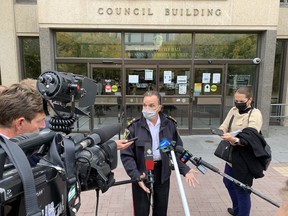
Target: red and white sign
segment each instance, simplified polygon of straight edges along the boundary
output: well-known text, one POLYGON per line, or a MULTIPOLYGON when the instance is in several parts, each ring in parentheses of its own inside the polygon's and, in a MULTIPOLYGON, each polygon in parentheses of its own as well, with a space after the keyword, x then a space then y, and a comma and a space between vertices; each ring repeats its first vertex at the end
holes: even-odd
POLYGON ((111 85, 110 84, 106 84, 105 87, 105 92, 111 92, 111 85))

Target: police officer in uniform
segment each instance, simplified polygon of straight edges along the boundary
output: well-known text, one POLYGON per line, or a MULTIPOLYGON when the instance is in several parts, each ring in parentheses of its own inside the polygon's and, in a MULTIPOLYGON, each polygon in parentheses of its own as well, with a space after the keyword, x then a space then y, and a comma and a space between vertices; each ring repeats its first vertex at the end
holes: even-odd
MULTIPOLYGON (((147 172, 145 165, 145 158, 144 154, 145 146, 148 143, 152 144, 152 148, 154 164, 154 169, 152 172, 154 177, 153 192, 153 203, 150 203, 151 196, 149 186, 151 184, 144 180, 136 183, 132 183, 132 187, 134 210, 134 215, 139 216, 148 216, 150 211, 150 205, 153 204, 152 206, 153 216, 163 216, 167 215, 170 181, 171 168, 170 167, 170 161, 167 155, 158 149, 160 142, 165 138, 170 141, 175 141, 177 145, 183 146, 183 143, 177 131, 176 122, 173 118, 168 116, 161 112, 162 107, 161 102, 161 97, 159 93, 155 91, 148 91, 144 94, 143 103, 143 108, 141 117, 128 125, 127 130, 128 131, 126 139, 138 137, 138 140, 134 141, 134 144, 121 151, 121 159, 127 173, 131 179, 144 179, 147 172)), ((180 172, 186 178, 186 182, 191 186, 195 187, 195 183, 199 183, 193 174, 198 172, 179 161, 178 164, 180 172)))

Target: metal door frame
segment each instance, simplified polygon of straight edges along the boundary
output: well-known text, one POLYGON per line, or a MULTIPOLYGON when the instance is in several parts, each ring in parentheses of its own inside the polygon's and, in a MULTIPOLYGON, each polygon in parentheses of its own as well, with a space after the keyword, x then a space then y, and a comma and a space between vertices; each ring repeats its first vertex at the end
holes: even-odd
POLYGON ((206 64, 205 65, 201 64, 195 64, 193 68, 191 76, 192 80, 191 85, 193 87, 191 90, 191 95, 190 112, 189 116, 191 116, 191 119, 189 127, 191 129, 189 132, 189 134, 209 134, 209 129, 197 129, 193 128, 193 102, 196 98, 195 94, 194 96, 195 75, 195 70, 200 68, 201 69, 206 69, 204 68, 210 69, 214 69, 212 68, 218 69, 222 69, 222 74, 221 78, 222 86, 221 95, 219 96, 204 96, 206 95, 201 96, 197 96, 197 97, 204 98, 212 98, 210 97, 220 98, 221 102, 221 106, 220 111, 221 109, 220 118, 220 122, 224 121, 223 120, 223 109, 225 105, 226 86, 227 84, 227 64, 212 65, 206 64))

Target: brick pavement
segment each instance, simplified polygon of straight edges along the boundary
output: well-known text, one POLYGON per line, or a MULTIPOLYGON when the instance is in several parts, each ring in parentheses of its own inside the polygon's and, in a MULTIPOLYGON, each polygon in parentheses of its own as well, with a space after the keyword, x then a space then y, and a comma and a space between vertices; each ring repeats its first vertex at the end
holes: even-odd
MULTIPOLYGON (((194 188, 190 188, 185 182, 184 177, 182 180, 191 216, 222 216, 229 215, 226 211, 227 207, 230 207, 230 200, 227 192, 222 182, 222 176, 210 170, 209 169, 205 175, 198 174, 198 178, 201 184, 194 188)), ((132 208, 131 185, 127 184, 109 188, 109 190, 104 193, 100 193, 98 212, 98 216, 132 216, 132 208)), ((288 163, 272 163, 266 173, 265 171, 265 177, 254 181, 254 185, 252 187, 255 192, 263 195, 276 202, 280 203, 279 191, 288 177, 281 169, 288 170, 288 163)), ((175 174, 173 171, 171 178, 171 184, 169 202, 168 215, 175 216, 185 215, 175 174)), ((251 216, 273 216, 278 208, 252 193, 252 203, 251 216)), ((88 191, 86 192, 82 192, 81 197, 82 204, 77 216, 91 216, 95 215, 96 203, 96 191, 88 191)), ((118 166, 114 171, 116 181, 127 180, 128 178, 123 167, 124 166, 118 166)), ((223 172, 223 164, 212 164, 223 172)))
MULTIPOLYGON (((208 169, 205 175, 199 174, 197 178, 201 183, 195 188, 190 188, 185 182, 185 180, 182 176, 182 180, 186 195, 191 216, 229 216, 226 209, 231 206, 229 195, 222 182, 223 176, 208 169)), ((288 137, 287 128, 276 126, 270 126, 270 136, 265 140, 270 144, 272 151, 272 161, 263 178, 254 180, 254 184, 251 188, 256 192, 280 204, 281 200, 279 194, 279 190, 284 186, 284 182, 288 179, 288 152, 287 143, 288 137)), ((110 189, 103 194, 100 192, 98 211, 98 216, 132 216, 132 198, 131 185, 127 184, 108 188, 110 189)), ((192 136, 183 136, 184 147, 196 156, 201 157, 206 161, 216 167, 223 173, 224 162, 214 156, 213 153, 220 140, 219 136, 209 135, 194 135, 192 136)), ((185 215, 177 182, 174 171, 171 177, 171 182, 168 213, 169 216, 185 215)), ((275 206, 256 195, 252 193, 251 197, 252 201, 251 216, 274 216, 277 210, 275 206)), ((96 203, 96 191, 81 192, 82 205, 76 216, 91 216, 95 215, 96 203)), ((114 170, 116 182, 129 179, 120 161, 119 160, 118 167, 114 170)), ((192 167, 194 165, 188 164, 192 167)))

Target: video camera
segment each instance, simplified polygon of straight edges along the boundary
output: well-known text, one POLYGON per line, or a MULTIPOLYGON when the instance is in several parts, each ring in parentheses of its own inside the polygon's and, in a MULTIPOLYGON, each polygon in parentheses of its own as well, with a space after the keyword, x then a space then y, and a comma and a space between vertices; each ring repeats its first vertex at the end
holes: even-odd
MULTIPOLYGON (((87 135, 79 133, 71 134, 71 125, 67 126, 67 120, 75 117, 75 103, 79 101, 79 106, 89 106, 94 104, 97 85, 94 81, 88 78, 69 73, 65 73, 54 71, 46 71, 40 75, 37 81, 37 88, 45 101, 52 105, 49 101, 58 102, 63 108, 60 112, 70 112, 69 116, 61 114, 56 110, 57 120, 65 122, 60 126, 51 125, 50 130, 46 129, 38 133, 26 134, 12 138, 9 142, 17 144, 25 154, 25 158, 30 162, 30 167, 24 172, 32 172, 33 177, 33 181, 28 183, 30 187, 35 187, 37 194, 29 194, 32 199, 37 199, 36 203, 38 204, 36 212, 28 212, 29 205, 29 201, 25 195, 25 181, 19 173, 15 164, 7 162, 7 160, 12 161, 7 155, 4 149, 0 147, 0 216, 15 215, 66 215, 70 216, 75 215, 81 205, 80 198, 81 191, 93 190, 105 192, 115 183, 114 173, 111 171, 117 167, 117 146, 115 141, 109 139, 121 132, 122 124, 115 124, 97 129, 87 135), (72 106, 67 109, 67 104, 71 102, 72 106), (60 131, 63 125, 64 131, 60 131)), ((13 158, 17 161, 17 157, 13 158)))

